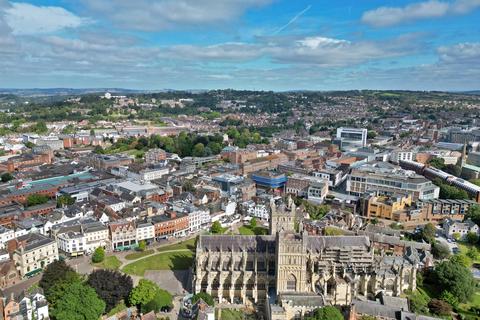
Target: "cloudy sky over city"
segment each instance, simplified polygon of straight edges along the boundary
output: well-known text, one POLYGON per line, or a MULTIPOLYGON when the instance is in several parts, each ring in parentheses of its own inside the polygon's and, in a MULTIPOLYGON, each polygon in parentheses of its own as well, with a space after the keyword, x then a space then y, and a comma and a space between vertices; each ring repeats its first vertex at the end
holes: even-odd
POLYGON ((28 88, 71 87, 75 88, 116 87, 139 89, 203 89, 226 88, 274 90, 310 89, 315 90, 366 89, 480 90, 480 0, 418 1, 337 0, 333 1, 231 0, 40 0, 23 2, 0 0, 0 88, 28 88))

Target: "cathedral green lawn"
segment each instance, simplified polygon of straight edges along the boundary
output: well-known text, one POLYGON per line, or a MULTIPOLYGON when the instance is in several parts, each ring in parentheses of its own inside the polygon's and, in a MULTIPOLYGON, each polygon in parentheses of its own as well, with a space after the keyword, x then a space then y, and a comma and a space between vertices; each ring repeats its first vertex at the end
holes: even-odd
POLYGON ((135 252, 127 255, 125 257, 126 260, 135 260, 149 255, 154 253, 154 250, 149 249, 151 250, 146 250, 142 252, 140 251, 135 252))
POLYGON ((92 264, 95 266, 100 268, 107 269, 117 270, 120 268, 121 264, 121 262, 116 256, 112 255, 113 256, 106 256, 103 262, 92 264))
POLYGON ((248 225, 244 225, 239 228, 239 233, 242 235, 266 235, 268 234, 268 230, 266 228, 258 227, 259 226, 252 228, 252 227, 248 225))
POLYGON ((173 252, 165 252, 156 254, 136 261, 129 264, 122 268, 122 271, 128 274, 133 275, 144 276, 145 270, 186 270, 190 268, 193 264, 193 252, 188 249, 182 249, 184 250, 173 252))
POLYGON ((179 250, 188 249, 193 251, 195 248, 195 238, 193 238, 179 243, 165 246, 158 248, 157 251, 160 252, 170 251, 179 250))

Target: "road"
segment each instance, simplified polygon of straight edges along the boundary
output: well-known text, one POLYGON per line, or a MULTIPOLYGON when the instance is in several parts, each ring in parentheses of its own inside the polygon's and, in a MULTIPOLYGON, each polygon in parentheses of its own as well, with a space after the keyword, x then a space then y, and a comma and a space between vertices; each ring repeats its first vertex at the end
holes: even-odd
POLYGON ((40 280, 41 279, 41 275, 37 275, 37 276, 27 279, 21 282, 7 288, 3 289, 4 295, 5 297, 9 297, 12 293, 16 296, 20 295, 21 293, 29 288, 33 285, 37 284, 40 280))

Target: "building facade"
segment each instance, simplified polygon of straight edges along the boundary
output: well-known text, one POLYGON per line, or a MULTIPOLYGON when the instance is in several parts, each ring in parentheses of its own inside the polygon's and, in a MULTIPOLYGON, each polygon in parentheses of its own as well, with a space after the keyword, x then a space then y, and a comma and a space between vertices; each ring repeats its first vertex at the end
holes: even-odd
POLYGON ((7 248, 12 252, 12 258, 16 266, 18 271, 22 277, 30 275, 40 271, 49 264, 58 259, 58 249, 57 242, 53 239, 47 237, 37 233, 30 233, 10 241, 7 248))
POLYGON ((301 223, 298 232, 294 232, 296 209, 291 198, 287 204, 277 205, 271 201, 270 236, 245 236, 231 235, 211 236, 201 235, 197 243, 193 288, 195 292, 207 292, 220 301, 231 302, 252 303, 267 302, 267 319, 294 319, 301 318, 316 308, 326 305, 349 305, 354 298, 372 299, 380 292, 393 296, 399 296, 406 290, 415 290, 416 266, 402 257, 390 257, 376 256, 367 236, 311 236, 304 232, 301 223))

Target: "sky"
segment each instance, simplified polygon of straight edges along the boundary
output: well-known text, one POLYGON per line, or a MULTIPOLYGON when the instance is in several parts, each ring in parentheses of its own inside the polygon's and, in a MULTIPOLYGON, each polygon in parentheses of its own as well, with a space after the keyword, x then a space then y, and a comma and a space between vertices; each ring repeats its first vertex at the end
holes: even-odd
POLYGON ((153 90, 170 89, 222 89, 227 88, 257 90, 346 90, 355 89, 448 90, 480 90, 480 0, 428 0, 424 1, 334 0, 84 0, 34 0, 16 1, 0 0, 0 88, 123 88, 153 90))

